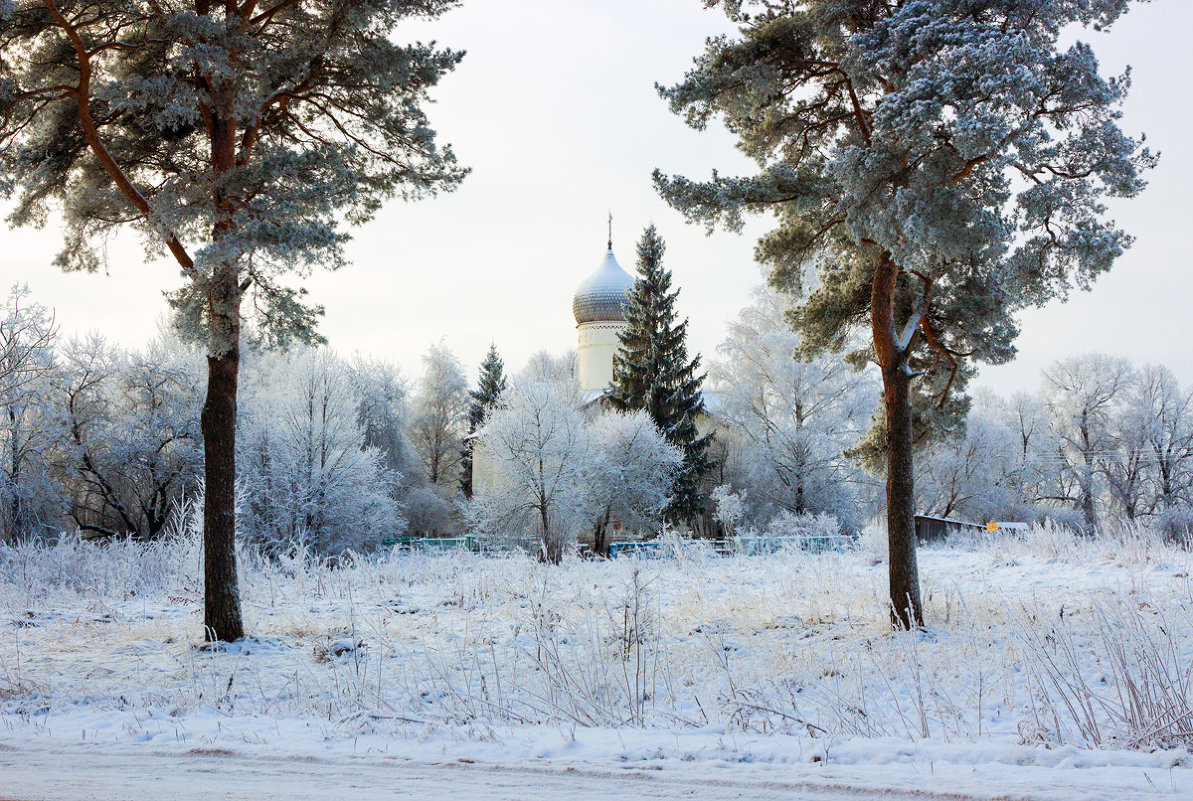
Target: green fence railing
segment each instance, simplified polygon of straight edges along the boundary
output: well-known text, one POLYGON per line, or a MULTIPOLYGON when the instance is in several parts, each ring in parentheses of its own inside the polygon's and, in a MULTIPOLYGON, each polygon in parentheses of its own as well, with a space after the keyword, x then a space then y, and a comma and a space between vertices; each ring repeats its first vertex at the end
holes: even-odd
MULTIPOLYGON (((381 546, 409 553, 439 553, 464 550, 476 553, 510 553, 514 552, 537 553, 540 545, 536 538, 501 538, 467 535, 460 537, 392 537, 381 540, 381 546)), ((787 536, 741 536, 719 541, 701 541, 704 547, 712 546, 715 553, 725 555, 759 556, 773 554, 785 549, 796 549, 817 553, 842 551, 853 541, 850 537, 843 535, 791 535, 787 536)), ((651 559, 665 556, 664 539, 611 542, 609 546, 609 555, 613 558, 625 556, 651 559)))

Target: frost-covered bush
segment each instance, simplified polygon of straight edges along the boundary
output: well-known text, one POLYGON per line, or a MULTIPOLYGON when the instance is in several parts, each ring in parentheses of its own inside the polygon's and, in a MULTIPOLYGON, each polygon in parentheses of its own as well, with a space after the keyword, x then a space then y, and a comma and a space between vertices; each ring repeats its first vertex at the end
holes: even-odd
POLYGON ((403 494, 403 501, 407 535, 431 537, 454 535, 459 527, 456 504, 450 498, 446 497, 443 489, 430 485, 414 486, 403 494))
POLYGON ((409 437, 421 463, 422 475, 429 485, 440 488, 444 491, 454 491, 459 484, 464 435, 467 429, 469 396, 467 382, 460 361, 442 341, 432 345, 422 359, 424 370, 413 399, 411 418, 409 422, 409 437))
POLYGON ((626 413, 607 412, 588 423, 588 433, 591 444, 591 456, 583 471, 584 488, 595 507, 594 550, 599 553, 606 553, 605 538, 609 525, 615 520, 631 530, 652 531, 661 525, 663 514, 671 500, 675 478, 683 464, 683 450, 666 441, 646 411, 626 413))
POLYGON ((51 451, 64 433, 51 399, 51 390, 55 369, 53 347, 56 331, 51 311, 29 299, 28 287, 16 285, 0 301, 0 411, 0 514, 0 542, 12 542, 34 536, 44 536, 60 523, 68 505, 66 493, 51 469, 51 451))
POLYGON ((61 368, 57 391, 64 427, 69 433, 63 448, 64 477, 73 490, 72 523, 88 536, 150 539, 163 535, 171 513, 184 496, 200 489, 203 460, 199 418, 203 397, 202 357, 169 334, 163 334, 140 351, 125 351, 96 334, 69 341, 61 350, 61 368))
POLYGON ((477 435, 492 460, 492 483, 474 487, 474 496, 469 508, 469 520, 477 533, 506 536, 533 532, 541 543, 546 559, 557 564, 580 529, 595 520, 595 504, 585 485, 585 471, 592 458, 591 440, 584 419, 569 389, 558 382, 520 380, 507 392, 503 406, 493 411, 485 425, 477 435))
POLYGON ((1036 507, 1037 513, 1033 523, 1033 527, 1052 527, 1066 530, 1070 532, 1084 531, 1084 518, 1081 512, 1076 509, 1049 507, 1036 507))
POLYGON ((336 554, 349 549, 358 551, 374 549, 383 538, 401 533, 407 524, 392 493, 400 477, 386 469, 383 451, 366 444, 366 435, 359 418, 360 400, 346 365, 328 350, 307 350, 281 356, 259 356, 259 371, 244 390, 238 446, 238 469, 242 489, 238 525, 242 536, 274 553, 304 542, 321 554, 336 554))
POLYGON ((1193 546, 1193 509, 1177 508, 1171 508, 1161 513, 1158 517, 1158 527, 1170 542, 1188 547, 1193 546))
POLYGON ((714 508, 713 515, 715 520, 721 524, 727 534, 733 534, 741 521, 745 518, 747 510, 747 492, 743 490, 735 493, 730 484, 720 484, 711 491, 710 496, 714 508))
POLYGON ((504 396, 502 405, 491 412, 485 426, 476 433, 481 461, 490 466, 491 474, 486 481, 474 483, 468 518, 475 531, 489 538, 520 538, 531 532, 541 540, 548 559, 556 563, 566 546, 583 531, 591 533, 595 552, 607 554, 607 535, 614 523, 631 531, 654 532, 671 500, 675 477, 683 464, 682 450, 667 442, 646 412, 607 412, 594 414, 581 408, 582 401, 571 382, 534 380, 533 376, 553 373, 551 364, 537 359, 504 396))
POLYGON ((872 523, 862 528, 857 536, 857 546, 860 552, 870 560, 877 563, 887 559, 888 549, 887 533, 884 526, 872 523))
POLYGON ((920 513, 947 518, 981 522, 996 520, 1031 522, 1037 514, 1017 490, 1020 483, 1019 474, 1026 469, 1012 431, 1000 423, 980 413, 970 413, 963 434, 932 444, 922 455, 917 463, 916 492, 920 513))
POLYGON ((769 537, 838 537, 841 533, 841 522, 831 514, 797 514, 784 509, 771 519, 764 530, 765 535, 769 537))

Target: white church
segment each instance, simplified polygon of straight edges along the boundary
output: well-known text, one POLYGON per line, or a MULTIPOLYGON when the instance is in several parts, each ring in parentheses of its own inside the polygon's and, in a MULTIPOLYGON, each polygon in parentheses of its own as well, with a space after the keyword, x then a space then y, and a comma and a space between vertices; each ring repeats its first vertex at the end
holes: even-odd
MULTIPOLYGON (((598 402, 612 383, 614 357, 620 347, 619 335, 627 328, 624 307, 635 279, 620 266, 613 254, 611 235, 605 257, 596 271, 582 281, 573 298, 573 311, 578 331, 578 384, 589 402, 598 402)), ((494 482, 492 459, 486 448, 478 442, 474 452, 472 464, 474 488, 492 487, 494 482)))
MULTIPOLYGON (((611 233, 604 257, 598 268, 581 282, 574 294, 572 306, 578 337, 576 378, 585 403, 590 409, 601 403, 613 381, 614 359, 621 346, 620 336, 628 327, 624 309, 636 279, 624 270, 614 256, 611 233)), ((472 465, 474 490, 494 487, 494 466, 488 449, 478 442, 474 451, 472 465)), ((706 412, 696 418, 697 428, 703 435, 716 425, 715 419, 706 412)), ((620 521, 611 521, 611 530, 624 537, 620 521)), ((706 392, 704 396, 707 404, 710 394, 706 392)))
POLYGON ((623 308, 635 279, 620 266, 614 255, 610 238, 605 256, 599 268, 581 283, 573 297, 573 312, 578 331, 578 379, 581 389, 587 393, 603 393, 611 384, 613 377, 613 359, 620 346, 619 336, 627 327, 623 308))

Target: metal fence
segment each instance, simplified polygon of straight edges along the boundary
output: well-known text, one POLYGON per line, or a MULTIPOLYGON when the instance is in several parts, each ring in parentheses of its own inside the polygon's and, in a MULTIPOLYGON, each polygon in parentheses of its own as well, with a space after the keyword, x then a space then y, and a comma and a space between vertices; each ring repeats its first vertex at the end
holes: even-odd
MULTIPOLYGON (((718 555, 760 556, 773 554, 785 550, 798 550, 815 553, 839 552, 851 546, 853 538, 843 535, 791 535, 787 536, 748 536, 722 540, 702 540, 680 541, 683 545, 710 548, 718 555)), ((615 558, 624 556, 642 558, 660 558, 666 554, 665 541, 660 540, 612 542, 609 547, 610 557, 615 558)))
MULTIPOLYGON (((814 553, 839 552, 849 547, 854 539, 844 535, 791 535, 787 536, 744 536, 721 540, 634 540, 609 543, 610 558, 628 557, 646 559, 664 558, 673 547, 690 547, 710 549, 718 555, 764 556, 787 550, 797 550, 814 553)), ((383 547, 396 549, 400 553, 439 553, 463 550, 475 553, 496 554, 521 552, 535 555, 542 547, 536 538, 516 537, 488 537, 468 535, 460 537, 428 538, 424 537, 400 537, 383 539, 381 543, 383 547)))
POLYGON ((656 559, 664 555, 660 540, 646 540, 644 541, 632 541, 614 542, 609 544, 609 552, 610 558, 631 557, 656 559))
POLYGON ((445 538, 407 537, 386 538, 381 541, 382 546, 388 548, 394 548, 401 552, 442 552, 460 549, 469 550, 475 550, 477 546, 474 536, 445 538))
POLYGON ((400 553, 438 553, 464 550, 475 553, 495 554, 520 552, 535 553, 540 549, 538 539, 522 537, 491 537, 466 535, 459 537, 392 537, 381 540, 381 547, 395 549, 400 553))
POLYGON ((730 542, 736 553, 748 556, 768 555, 784 550, 799 550, 818 553, 843 551, 852 542, 852 538, 842 535, 793 535, 789 536, 749 536, 737 538, 730 542))

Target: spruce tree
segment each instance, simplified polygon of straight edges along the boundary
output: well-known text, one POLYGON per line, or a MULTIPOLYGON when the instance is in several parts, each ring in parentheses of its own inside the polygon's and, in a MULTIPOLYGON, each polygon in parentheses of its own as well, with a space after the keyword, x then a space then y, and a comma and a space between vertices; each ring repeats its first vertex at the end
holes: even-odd
POLYGON ((644 410, 649 414, 667 441, 683 450, 684 464, 677 474, 666 516, 671 521, 692 522, 700 516, 705 504, 699 486, 700 479, 709 469, 710 461, 707 450, 713 435, 699 436, 695 420, 704 409, 700 389, 704 376, 697 373, 700 360, 698 355, 689 361, 686 348, 687 319, 677 324, 675 306, 679 291, 671 291, 671 273, 662 266, 665 244, 653 225, 647 227, 638 245, 637 278, 624 307, 627 329, 619 335, 621 347, 614 359, 613 379, 608 398, 612 406, 619 411, 644 410))
POLYGON ((474 441, 472 437, 484 424, 489 414, 498 404, 507 384, 504 372, 504 364, 496 349, 495 344, 491 344, 488 352, 480 367, 477 389, 470 391, 471 402, 469 410, 469 429, 462 453, 461 489, 465 497, 470 499, 473 494, 472 470, 474 441))

